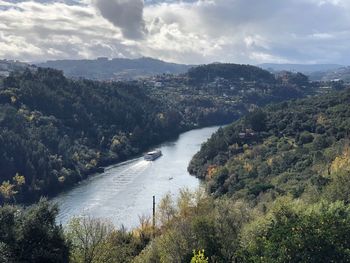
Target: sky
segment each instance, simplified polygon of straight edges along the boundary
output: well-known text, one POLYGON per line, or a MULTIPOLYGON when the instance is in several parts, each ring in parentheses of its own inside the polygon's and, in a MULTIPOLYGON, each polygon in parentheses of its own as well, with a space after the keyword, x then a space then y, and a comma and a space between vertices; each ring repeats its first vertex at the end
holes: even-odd
POLYGON ((60 59, 94 59, 98 57, 114 57, 135 58, 145 56, 172 62, 190 64, 199 64, 217 62, 225 62, 251 64, 270 63, 301 63, 305 64, 324 63, 350 64, 350 0, 29 0, 0 0, 0 58, 12 59, 31 62, 60 59))

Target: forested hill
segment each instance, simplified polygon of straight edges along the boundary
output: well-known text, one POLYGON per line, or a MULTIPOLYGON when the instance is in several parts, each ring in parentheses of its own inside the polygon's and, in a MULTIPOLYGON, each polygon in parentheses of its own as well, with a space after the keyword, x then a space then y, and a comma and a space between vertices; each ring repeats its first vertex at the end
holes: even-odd
POLYGON ((83 217, 73 219, 65 230, 56 225, 57 208, 52 208, 46 201, 25 209, 6 205, 0 207, 1 239, 0 254, 1 262, 22 262, 29 259, 33 262, 85 262, 88 255, 90 262, 337 262, 350 262, 349 248, 350 218, 350 151, 348 133, 350 126, 350 90, 301 100, 272 105, 259 110, 258 106, 271 101, 279 101, 315 93, 322 83, 310 84, 302 74, 285 73, 272 83, 262 80, 254 81, 234 78, 230 80, 221 76, 197 85, 190 85, 188 76, 164 76, 160 79, 139 85, 123 83, 103 83, 84 80, 67 80, 60 71, 39 68, 34 72, 26 71, 0 80, 0 203, 31 202, 41 195, 53 194, 85 178, 101 166, 122 160, 138 153, 150 145, 166 139, 186 129, 232 120, 249 111, 248 115, 239 121, 218 131, 202 148, 192 161, 189 170, 207 180, 211 196, 201 191, 192 194, 187 190, 181 191, 177 202, 168 195, 158 203, 156 228, 145 218, 139 227, 129 232, 123 228, 118 230, 102 219, 83 217))
MULTIPOLYGON (((349 167, 350 94, 350 90, 297 101, 285 102, 252 112, 242 119, 220 130, 209 139, 194 157, 189 166, 190 173, 205 179, 209 182, 209 191, 217 195, 227 194, 236 198, 242 198, 256 202, 258 200, 272 200, 278 196, 290 194, 295 197, 306 196, 312 196, 314 192, 328 186, 339 173, 348 171, 349 167)), ((349 195, 345 199, 349 201, 349 195)))
POLYGON ((254 108, 270 103, 299 98, 326 92, 336 88, 343 88, 342 83, 311 83, 306 76, 300 73, 295 73, 285 72, 275 76, 266 71, 256 67, 247 65, 227 64, 210 64, 192 68, 187 74, 175 75, 161 75, 140 81, 140 85, 142 85, 152 97, 156 98, 164 102, 172 108, 179 112, 186 118, 190 116, 201 125, 209 125, 209 119, 212 123, 218 120, 222 123, 229 123, 230 115, 232 111, 236 118, 241 116, 254 108), (325 85, 326 89, 319 89, 325 85))
POLYGON ((223 97, 188 94, 186 98, 191 104, 185 103, 181 97, 164 97, 168 90, 162 90, 158 92, 130 83, 110 83, 85 80, 72 80, 65 78, 61 71, 39 68, 34 71, 28 70, 21 73, 14 73, 0 82, 0 184, 1 202, 19 202, 35 200, 42 195, 52 195, 96 172, 101 171, 100 167, 121 161, 141 153, 151 146, 173 137, 186 130, 199 126, 220 124, 232 121, 241 114, 230 100, 222 105, 223 97))
POLYGON ((89 174, 98 170, 100 166, 123 160, 132 155, 139 153, 147 147, 164 139, 177 134, 184 129, 186 124, 182 124, 179 114, 165 107, 160 103, 149 98, 144 91, 136 86, 118 83, 109 84, 90 81, 74 81, 66 79, 59 71, 39 68, 36 73, 26 72, 18 75, 14 74, 4 80, 0 92, 0 160, 2 188, 2 197, 12 199, 14 193, 18 192, 17 201, 22 201, 26 198, 34 199, 41 195, 52 194, 84 178, 89 174))
MULTIPOLYGON (((52 195, 98 171, 102 171, 101 167, 124 160, 141 153, 151 146, 175 136, 184 131, 197 127, 230 123, 250 110, 270 102, 302 97, 314 92, 316 88, 307 82, 303 75, 291 74, 283 79, 272 79, 269 73, 254 67, 222 64, 207 66, 211 75, 216 77, 199 85, 192 85, 188 76, 162 75, 156 82, 152 79, 145 83, 98 82, 87 80, 71 80, 64 77, 61 71, 40 68, 19 73, 14 73, 0 82, 0 190, 2 201, 32 201, 43 195, 52 195)), ((203 65, 198 71, 206 70, 203 65)))
POLYGON ((38 66, 48 68, 52 68, 62 70, 67 77, 92 79, 95 80, 125 80, 134 79, 142 77, 147 77, 159 74, 169 73, 174 74, 185 73, 192 66, 180 64, 170 63, 155 59, 143 57, 144 58, 133 59, 117 58, 113 59, 103 58, 99 58, 95 60, 64 60, 48 61, 44 63, 39 63, 38 66))
POLYGON ((187 74, 193 83, 199 84, 205 82, 211 82, 218 78, 223 78, 230 81, 259 81, 265 83, 275 83, 275 79, 273 75, 267 71, 255 66, 247 65, 233 64, 229 64, 213 63, 215 64, 204 65, 196 67, 190 68, 187 74))

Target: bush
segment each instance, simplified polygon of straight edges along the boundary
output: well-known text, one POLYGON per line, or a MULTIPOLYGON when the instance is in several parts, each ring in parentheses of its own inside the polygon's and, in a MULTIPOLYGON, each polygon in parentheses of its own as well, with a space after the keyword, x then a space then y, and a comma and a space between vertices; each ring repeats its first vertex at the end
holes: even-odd
POLYGON ((64 263, 68 262, 69 252, 69 247, 64 238, 62 226, 57 226, 55 222, 58 211, 56 206, 51 206, 47 201, 43 200, 36 205, 24 210, 20 208, 12 206, 5 206, 0 208, 0 256, 1 262, 54 263, 64 263))
POLYGON ((262 218, 256 220, 244 229, 242 247, 240 253, 244 262, 316 262, 350 262, 350 242, 349 238, 350 232, 350 208, 341 202, 337 202, 333 203, 325 202, 309 206, 301 203, 293 202, 284 198, 273 208, 271 212, 262 218))

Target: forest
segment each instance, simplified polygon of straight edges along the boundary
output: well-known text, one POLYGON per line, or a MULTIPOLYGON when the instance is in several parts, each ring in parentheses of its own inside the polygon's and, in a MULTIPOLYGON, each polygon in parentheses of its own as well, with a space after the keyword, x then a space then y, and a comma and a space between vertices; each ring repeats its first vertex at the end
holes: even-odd
MULTIPOLYGON (((158 203, 155 229, 150 218, 140 218, 140 226, 134 229, 117 228, 104 219, 84 217, 73 218, 64 228, 56 223, 57 206, 43 199, 31 206, 23 207, 13 204, 37 198, 52 191, 56 191, 85 178, 100 167, 138 153, 152 144, 199 125, 198 121, 207 108, 215 109, 223 98, 220 88, 207 97, 208 83, 194 87, 187 83, 183 86, 143 87, 130 83, 108 83, 67 79, 57 70, 40 69, 36 72, 29 71, 3 79, 0 91, 1 158, 0 162, 2 181, 0 189, 3 204, 0 210, 0 262, 101 262, 166 263, 189 262, 193 263, 260 262, 350 262, 350 163, 349 116, 350 89, 332 91, 309 98, 286 101, 261 107, 266 103, 253 106, 248 102, 240 113, 232 106, 232 121, 245 114, 242 118, 220 129, 204 144, 188 166, 190 173, 203 179, 207 188, 193 192, 183 189, 176 201, 168 194, 158 203), (183 98, 189 99, 191 94, 199 99, 186 111, 183 98), (186 90, 184 97, 179 96, 181 89, 186 90), (207 103, 200 102, 205 97, 207 103)), ((320 84, 307 84, 303 75, 289 73, 282 79, 275 79, 272 87, 295 87, 303 98, 315 91, 320 84)), ((228 113, 231 104, 227 103, 224 108, 228 113)), ((220 116, 222 108, 215 113, 220 116)))
POLYGON ((124 160, 128 157, 140 153, 148 147, 165 139, 176 135, 186 128, 186 124, 182 124, 179 114, 149 98, 143 91, 136 86, 120 83, 102 83, 84 80, 75 81, 67 79, 59 71, 39 68, 36 72, 27 71, 20 74, 13 74, 9 77, 4 79, 0 92, 0 123, 1 129, 0 140, 1 144, 0 155, 2 201, 26 202, 37 199, 42 195, 51 195, 85 178, 90 174, 100 171, 102 166, 124 160))
POLYGON ((227 194, 233 198, 242 198, 253 201, 273 200, 279 196, 291 195, 295 198, 303 197, 309 195, 311 199, 314 191, 320 191, 332 181, 332 177, 346 167, 349 150, 349 133, 350 125, 349 121, 350 113, 348 106, 350 99, 350 90, 344 91, 297 101, 292 101, 271 105, 251 112, 238 121, 226 127, 221 129, 208 140, 194 157, 188 168, 191 173, 208 181, 209 192, 219 196, 227 194))
POLYGON ((159 88, 134 82, 100 82, 82 79, 74 80, 66 78, 61 71, 40 68, 15 72, 0 81, 0 203, 30 203, 37 200, 42 196, 52 196, 95 173, 103 171, 103 167, 119 162, 140 154, 152 146, 174 137, 187 130, 204 126, 226 124, 237 119, 251 109, 272 101, 281 101, 292 98, 303 97, 314 90, 314 86, 304 80, 304 86, 294 84, 299 75, 291 74, 284 84, 268 72, 251 66, 228 64, 216 65, 214 64, 193 69, 184 77, 172 76, 159 88), (216 76, 214 83, 205 81, 203 85, 193 86, 191 81, 207 78, 202 72, 206 67, 211 76, 216 76), (234 79, 235 89, 230 81, 221 78, 230 73, 250 77, 248 84, 244 81, 234 79), (253 78, 258 78, 258 82, 250 83, 253 78))

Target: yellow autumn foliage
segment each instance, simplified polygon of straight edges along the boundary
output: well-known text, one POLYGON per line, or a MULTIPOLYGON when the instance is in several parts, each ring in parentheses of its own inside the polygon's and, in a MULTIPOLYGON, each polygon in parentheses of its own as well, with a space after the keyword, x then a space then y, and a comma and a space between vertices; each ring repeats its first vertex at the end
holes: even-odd
POLYGON ((13 178, 13 179, 17 186, 20 186, 25 184, 25 178, 24 176, 19 174, 20 173, 16 173, 16 174, 13 178))
POLYGON ((272 157, 270 158, 266 161, 269 166, 273 166, 272 165, 274 159, 272 157))
POLYGON ((243 166, 244 168, 247 172, 251 172, 253 169, 253 165, 247 162, 245 162, 243 166))
POLYGON ((16 193, 17 195, 17 191, 15 191, 15 185, 12 184, 8 181, 4 181, 0 186, 0 194, 6 199, 11 199, 16 193))
POLYGON ((91 161, 90 159, 90 163, 91 165, 96 167, 98 163, 99 162, 95 159, 92 159, 91 161))
POLYGON ((218 167, 215 165, 210 165, 207 169, 207 177, 208 179, 212 179, 214 177, 218 170, 218 167))
POLYGON ((336 173, 342 171, 350 171, 350 149, 347 147, 343 152, 343 154, 339 156, 336 157, 331 164, 330 168, 331 172, 332 173, 336 173))
POLYGON ((29 121, 33 121, 35 117, 34 114, 30 114, 32 115, 27 116, 27 120, 29 121))
POLYGON ((318 123, 316 124, 322 125, 326 125, 328 122, 328 120, 324 114, 319 114, 316 121, 318 123))

